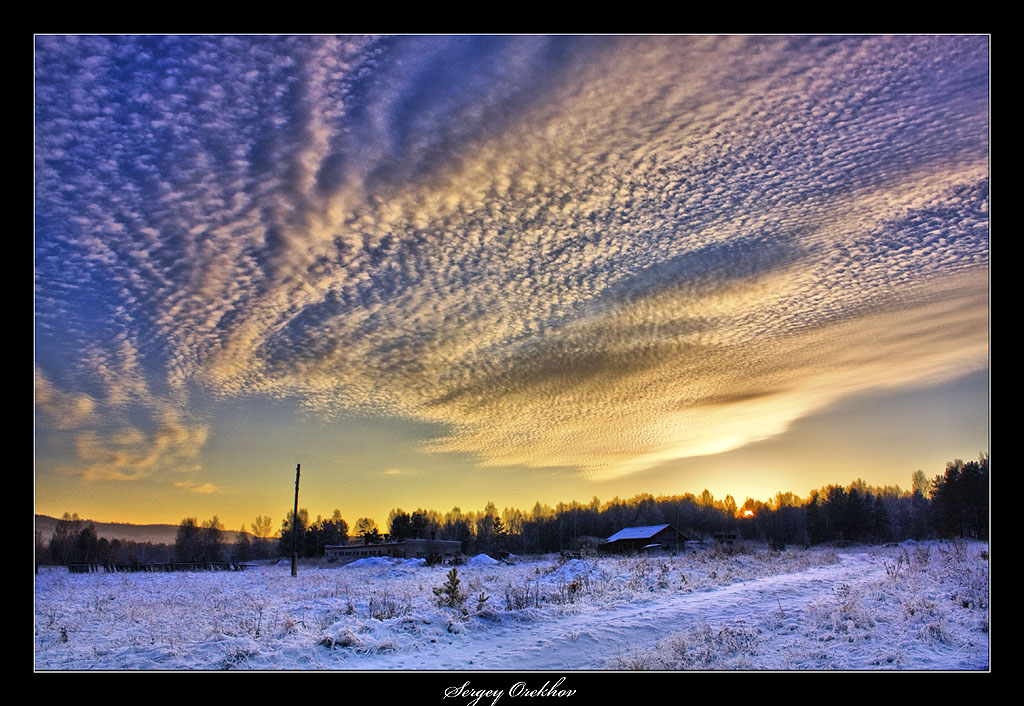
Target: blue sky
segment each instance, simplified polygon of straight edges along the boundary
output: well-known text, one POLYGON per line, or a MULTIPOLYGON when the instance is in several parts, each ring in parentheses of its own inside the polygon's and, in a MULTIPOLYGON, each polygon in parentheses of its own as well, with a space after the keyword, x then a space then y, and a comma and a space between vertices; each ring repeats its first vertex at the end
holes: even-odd
POLYGON ((295 463, 303 463, 302 505, 316 514, 385 519, 388 508, 475 509, 650 492, 762 497, 855 479, 907 487, 915 469, 934 475, 953 457, 971 458, 988 449, 989 41, 986 36, 642 36, 600 37, 494 36, 37 36, 35 52, 35 341, 36 511, 134 523, 219 515, 231 530, 262 513, 279 520, 289 510, 295 463))

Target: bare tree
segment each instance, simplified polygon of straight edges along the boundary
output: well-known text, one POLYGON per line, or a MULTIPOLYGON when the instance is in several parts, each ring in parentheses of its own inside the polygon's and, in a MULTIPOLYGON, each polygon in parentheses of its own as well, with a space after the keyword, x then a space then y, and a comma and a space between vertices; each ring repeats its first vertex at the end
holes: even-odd
POLYGON ((222 560, 223 542, 223 534, 224 526, 215 514, 211 519, 203 523, 201 536, 202 552, 202 556, 204 561, 214 562, 222 560))
POLYGON ((923 497, 928 497, 932 487, 932 482, 922 470, 917 470, 912 476, 912 492, 919 491, 923 497))
POLYGON ((72 514, 65 512, 57 522, 47 550, 51 561, 56 564, 67 564, 72 560, 74 553, 76 540, 81 530, 82 521, 76 513, 72 514))
POLYGON ((268 516, 258 515, 250 526, 254 540, 254 550, 256 555, 260 558, 266 558, 268 553, 269 545, 268 540, 274 533, 272 518, 268 516))
POLYGON ((238 536, 233 548, 232 557, 235 562, 245 562, 250 560, 253 556, 253 544, 247 531, 243 524, 238 532, 238 536))
POLYGON ((174 554, 178 561, 187 562, 199 561, 201 546, 198 521, 193 517, 186 517, 180 522, 176 536, 174 554))

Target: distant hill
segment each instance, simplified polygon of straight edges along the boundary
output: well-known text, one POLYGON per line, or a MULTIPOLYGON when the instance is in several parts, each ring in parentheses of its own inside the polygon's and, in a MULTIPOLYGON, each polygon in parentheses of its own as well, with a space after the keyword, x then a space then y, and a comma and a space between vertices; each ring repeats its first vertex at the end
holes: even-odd
MULTIPOLYGON (((144 543, 174 545, 178 529, 178 525, 160 524, 139 525, 126 523, 111 523, 99 522, 83 518, 82 525, 94 524, 98 537, 110 540, 116 539, 144 543)), ((44 542, 48 543, 54 532, 58 518, 35 514, 35 528, 40 534, 44 542)), ((239 531, 225 530, 221 533, 225 543, 235 543, 239 535, 239 531)))

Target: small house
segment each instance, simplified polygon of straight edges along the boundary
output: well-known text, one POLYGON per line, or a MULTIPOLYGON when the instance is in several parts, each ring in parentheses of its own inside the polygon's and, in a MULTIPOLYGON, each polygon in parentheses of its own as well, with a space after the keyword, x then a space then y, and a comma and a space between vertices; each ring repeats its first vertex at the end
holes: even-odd
POLYGON ((602 547, 605 551, 623 553, 631 553, 663 549, 674 551, 684 549, 687 538, 669 524, 647 526, 631 527, 623 529, 609 537, 602 547))

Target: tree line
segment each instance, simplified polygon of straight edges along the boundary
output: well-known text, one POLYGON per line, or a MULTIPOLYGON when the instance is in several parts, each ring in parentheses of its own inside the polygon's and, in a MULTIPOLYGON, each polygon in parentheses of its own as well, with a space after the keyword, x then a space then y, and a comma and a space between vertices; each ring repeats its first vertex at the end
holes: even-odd
POLYGON ((77 563, 111 564, 167 562, 173 560, 173 548, 165 544, 98 537, 94 523, 82 521, 77 514, 65 513, 58 521, 48 543, 37 530, 35 540, 35 559, 37 564, 67 565, 77 563))
POLYGON ((181 520, 173 547, 98 538, 93 525, 65 512, 47 545, 37 536, 37 562, 54 564, 183 561, 247 561, 291 555, 294 524, 297 554, 302 557, 323 557, 326 546, 359 542, 399 541, 414 538, 461 541, 464 553, 548 553, 594 546, 623 527, 670 524, 691 539, 725 535, 782 546, 845 542, 884 543, 915 539, 971 537, 987 540, 989 521, 989 459, 982 453, 977 461, 965 462, 959 459, 947 463, 945 472, 930 479, 920 470, 911 477, 911 491, 894 486, 873 487, 858 479, 845 486, 830 485, 812 491, 805 499, 782 491, 767 503, 748 498, 741 507, 731 496, 716 500, 710 492, 658 497, 647 494, 602 503, 595 497, 587 504, 575 501, 551 507, 537 502, 530 511, 509 507, 501 511, 491 502, 481 511, 462 512, 457 506, 445 513, 420 508, 409 513, 397 507, 390 512, 383 532, 374 520, 361 516, 351 529, 337 509, 330 518, 310 519, 308 510, 289 511, 276 532, 270 517, 261 516, 238 532, 236 543, 224 541, 224 528, 217 516, 200 523, 195 517, 181 520))

